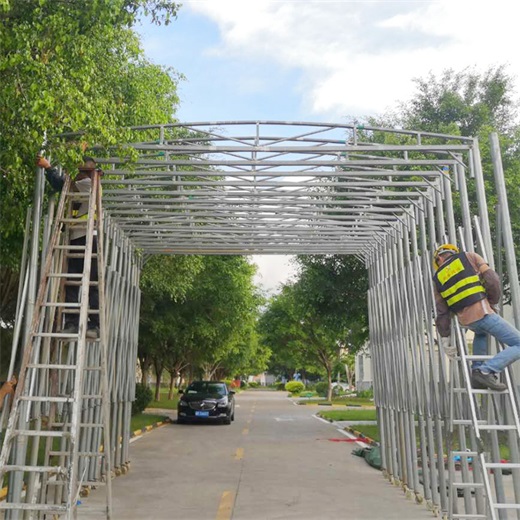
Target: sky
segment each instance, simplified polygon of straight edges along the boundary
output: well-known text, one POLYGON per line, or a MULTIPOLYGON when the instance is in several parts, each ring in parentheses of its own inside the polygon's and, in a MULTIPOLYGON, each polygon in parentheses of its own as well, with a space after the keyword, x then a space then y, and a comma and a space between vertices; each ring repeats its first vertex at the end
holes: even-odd
MULTIPOLYGON (((342 123, 395 110, 415 93, 414 78, 425 78, 430 72, 437 74, 449 68, 459 71, 469 68, 482 72, 493 66, 505 65, 518 84, 520 80, 520 55, 518 51, 518 9, 512 0, 415 0, 313 0, 188 0, 183 2, 177 19, 168 26, 154 26, 144 23, 138 28, 146 54, 153 63, 174 68, 184 78, 179 86, 180 105, 176 116, 182 122, 209 122, 246 120, 313 121, 342 123)), ((295 272, 288 257, 253 257, 259 268, 257 283, 268 291, 274 291, 295 272)))

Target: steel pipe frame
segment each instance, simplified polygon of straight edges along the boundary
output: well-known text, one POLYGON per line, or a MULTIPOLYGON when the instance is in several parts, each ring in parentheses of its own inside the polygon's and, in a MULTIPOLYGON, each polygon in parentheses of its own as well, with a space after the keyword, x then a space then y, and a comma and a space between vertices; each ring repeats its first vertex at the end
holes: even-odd
MULTIPOLYGON (((449 370, 434 344, 431 254, 436 244, 444 240, 457 241, 451 198, 452 186, 460 193, 463 238, 467 250, 472 250, 474 243, 467 191, 467 173, 476 183, 483 246, 479 248, 493 265, 490 230, 478 144, 475 139, 341 124, 258 122, 192 123, 139 127, 132 129, 161 133, 157 143, 129 143, 134 149, 164 153, 164 160, 140 157, 137 171, 117 169, 125 160, 107 157, 101 160, 112 167, 106 174, 128 178, 105 182, 104 205, 108 214, 105 239, 109 348, 108 372, 111 385, 112 419, 111 460, 117 472, 127 469, 129 461, 129 424, 131 404, 134 397, 139 307, 139 273, 142 266, 136 247, 143 247, 145 253, 194 254, 312 253, 317 254, 349 253, 365 260, 369 277, 370 342, 374 368, 375 401, 381 432, 382 457, 385 475, 419 501, 426 500, 431 509, 447 513, 459 508, 458 498, 448 495, 442 453, 452 406, 447 394, 448 384, 460 377, 457 371, 449 370), (181 240, 173 224, 182 220, 200 235, 202 227, 218 228, 227 242, 181 240), (415 138, 417 145, 390 146, 361 143, 362 133, 379 131, 415 138), (295 228, 294 217, 304 224, 294 236, 300 245, 272 244, 275 232, 295 228), (249 126, 254 126, 255 136, 230 137, 208 127, 249 126), (175 192, 120 189, 116 186, 143 184, 134 177, 155 186, 176 186, 175 192), (202 204, 196 198, 217 195, 241 197, 243 209, 234 204, 223 207, 212 197, 202 204), (261 135, 262 126, 302 130, 299 134, 285 136, 261 135), (178 128, 200 132, 202 137, 167 138, 165 133, 178 128), (361 192, 301 192, 319 187, 366 189, 361 192), (185 189, 190 186, 222 188, 249 188, 234 193, 185 189), (324 235, 312 236, 312 228, 321 231, 320 222, 344 243, 330 240, 324 235), (142 210, 149 207, 159 227, 142 225, 142 210), (217 152, 228 154, 233 160, 211 158, 202 161, 191 156, 217 152), (415 152, 444 156, 440 159, 410 160, 407 154, 415 152), (429 138, 462 143, 439 145, 423 144, 429 138), (350 139, 326 137, 326 132, 349 132, 350 139), (251 236, 265 231, 271 231, 265 242, 252 240, 251 236), (222 225, 231 215, 241 219, 237 226, 222 225), (181 204, 171 202, 180 196, 197 195, 181 204), (418 176, 427 182, 392 180, 418 176), (403 159, 375 155, 404 153, 403 159), (291 158, 295 154, 312 156, 305 161, 291 158), (191 155, 190 159, 171 159, 174 154, 191 155), (319 201, 316 196, 337 198, 345 200, 319 201), (220 144, 211 146, 191 145, 203 141, 220 144), (172 232, 167 243, 159 230, 172 232), (354 206, 367 203, 372 206, 361 211, 354 206), (176 168, 195 165, 198 170, 180 170, 176 168), (308 196, 298 204, 288 198, 308 196), (395 168, 425 168, 421 170, 391 170, 395 168), (402 187, 417 188, 412 192, 402 192, 402 187), (421 487, 418 458, 423 470, 421 487), (275 191, 291 187, 301 191, 275 191), (196 181, 217 176, 224 179, 196 181), (157 181, 171 175, 171 181, 157 181), (139 228, 147 231, 141 239, 139 228), (158 195, 171 198, 154 200, 158 195), (390 200, 405 195, 407 199, 390 200), (223 170, 210 170, 217 165, 223 170), (374 207, 392 205, 397 208, 374 207)), ((95 452, 101 439, 92 431, 80 438, 85 448, 95 452)), ((99 406, 85 411, 84 420, 98 421, 99 406)), ((99 382, 92 373, 84 379, 88 389, 93 392, 99 382)), ((83 461, 90 478, 99 475, 99 466, 83 461)), ((467 428, 458 427, 458 442, 465 446, 467 428)), ((483 510, 482 494, 476 493, 476 510, 483 510)), ((457 398, 455 404, 459 413, 465 413, 465 405, 457 398)), ((465 493, 464 508, 472 508, 472 499, 465 493)), ((466 463, 462 469, 466 477, 469 469, 466 463)), ((30 277, 38 271, 33 264, 30 277)), ((494 485, 501 492, 499 478, 494 485)), ((476 444, 469 431, 470 444, 476 444)), ((60 384, 67 388, 66 378, 60 384)), ((455 479, 450 469, 449 480, 455 479)))

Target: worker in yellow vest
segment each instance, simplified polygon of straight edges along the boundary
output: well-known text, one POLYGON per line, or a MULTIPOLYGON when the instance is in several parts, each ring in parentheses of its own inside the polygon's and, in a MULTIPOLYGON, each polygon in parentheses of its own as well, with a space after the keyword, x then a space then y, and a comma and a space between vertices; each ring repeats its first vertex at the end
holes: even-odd
MULTIPOLYGON (((90 157, 84 157, 83 162, 78 168, 78 172, 72 184, 72 190, 83 193, 90 193, 92 185, 92 176, 95 171, 102 175, 102 170, 98 168, 94 159, 90 157)), ((37 166, 44 168, 47 181, 55 191, 61 191, 64 184, 64 178, 55 167, 52 167, 49 161, 43 157, 37 156, 37 166)), ((77 246, 86 246, 86 227, 71 224, 69 230, 70 244, 77 246)), ((99 312, 89 313, 89 320, 86 335, 88 339, 95 339, 99 337, 99 312)), ((59 332, 71 334, 78 333, 79 315, 65 313, 65 324, 59 332)), ((72 217, 81 220, 87 219, 88 214, 88 199, 78 202, 73 202, 72 217)), ((82 274, 84 267, 84 257, 70 257, 68 261, 68 274, 82 274)), ((99 299, 97 285, 91 285, 89 292, 89 311, 95 311, 99 310, 99 299)), ((66 289, 66 302, 78 302, 79 292, 79 286, 67 284, 66 289)), ((91 282, 98 282, 97 260, 92 258, 90 278, 91 282)), ((97 253, 97 237, 93 236, 93 254, 97 253)))
POLYGON ((480 390, 486 388, 502 392, 508 386, 498 381, 497 375, 516 360, 520 359, 520 332, 495 312, 494 307, 499 303, 501 293, 499 276, 489 266, 481 256, 475 253, 460 251, 454 244, 444 244, 435 250, 433 260, 436 271, 433 277, 437 315, 436 324, 440 337, 441 346, 450 358, 454 358, 456 354, 456 346, 451 345, 450 339, 451 325, 451 313, 455 313, 461 325, 475 332, 473 344, 473 355, 488 355, 488 335, 492 336, 508 347, 498 353, 491 359, 484 361, 475 360, 472 364, 472 386, 480 390))

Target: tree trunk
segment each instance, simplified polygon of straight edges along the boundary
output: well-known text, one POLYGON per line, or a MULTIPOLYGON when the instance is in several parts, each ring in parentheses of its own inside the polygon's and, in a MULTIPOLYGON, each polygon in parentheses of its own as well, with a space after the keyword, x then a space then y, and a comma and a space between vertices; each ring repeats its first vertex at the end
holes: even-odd
POLYGON ((331 402, 332 400, 332 370, 331 368, 327 366, 326 368, 327 372, 328 387, 327 394, 327 401, 331 402))
POLYGON ((139 358, 139 360, 141 368, 141 384, 145 385, 146 387, 150 386, 148 382, 148 373, 151 363, 151 361, 149 357, 144 357, 146 358, 139 358))
POLYGON ((352 389, 354 383, 355 371, 350 368, 346 363, 345 365, 345 370, 347 378, 347 381, 350 389, 352 389))
POLYGON ((155 369, 156 378, 155 399, 156 401, 160 401, 160 392, 162 375, 163 371, 163 367, 159 365, 155 364, 154 363, 155 369))
POLYGON ((174 382, 175 384, 176 375, 174 371, 170 372, 170 382, 168 398, 170 400, 174 399, 173 398, 174 382))

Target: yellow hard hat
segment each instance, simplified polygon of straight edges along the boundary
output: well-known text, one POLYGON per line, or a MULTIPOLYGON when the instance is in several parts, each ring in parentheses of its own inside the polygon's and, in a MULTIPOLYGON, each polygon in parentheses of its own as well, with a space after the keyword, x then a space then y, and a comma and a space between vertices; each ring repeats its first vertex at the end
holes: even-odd
POLYGON ((443 244, 436 249, 433 255, 433 264, 436 270, 439 268, 438 260, 440 255, 447 253, 452 254, 458 254, 460 249, 456 246, 452 244, 443 244))

